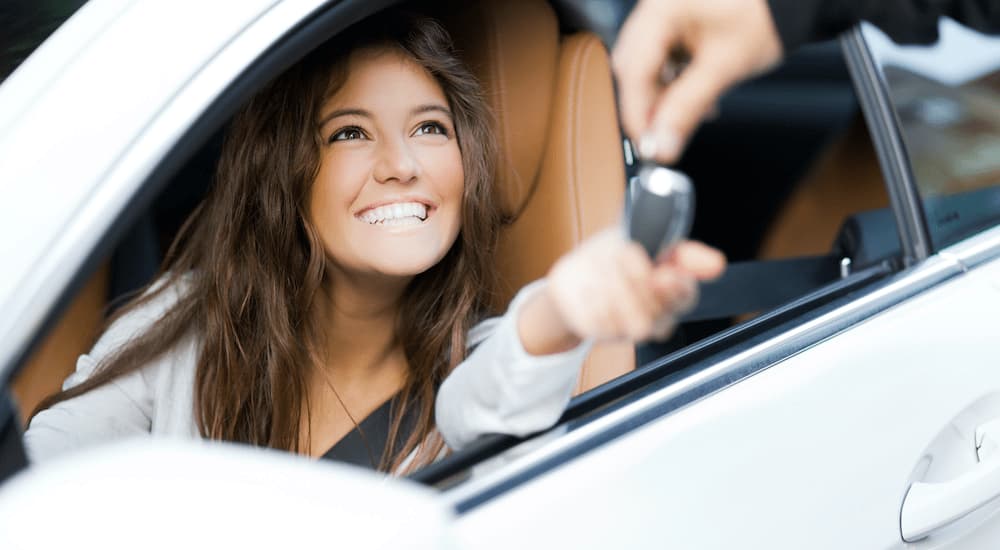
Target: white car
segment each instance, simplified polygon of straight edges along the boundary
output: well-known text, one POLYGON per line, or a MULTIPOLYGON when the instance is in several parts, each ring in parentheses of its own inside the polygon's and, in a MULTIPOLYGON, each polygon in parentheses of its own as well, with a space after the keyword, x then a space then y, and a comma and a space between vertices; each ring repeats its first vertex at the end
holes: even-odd
MULTIPOLYGON (((669 346, 644 346, 619 370, 629 372, 577 396, 556 428, 529 438, 491 437, 406 479, 387 479, 353 468, 238 447, 152 440, 103 447, 27 469, 19 434, 32 390, 54 388, 73 365, 39 359, 40 348, 75 354, 81 350, 50 343, 90 288, 99 288, 98 310, 114 296, 149 281, 166 237, 200 196, 193 182, 205 185, 218 138, 236 107, 271 77, 350 24, 395 2, 363 0, 245 0, 234 2, 91 0, 82 6, 0 84, 0 376, 21 402, 0 402, 0 548, 165 546, 321 545, 489 548, 1000 548, 1000 134, 1000 43, 943 19, 937 46, 900 47, 866 24, 841 37, 839 51, 824 46, 792 58, 780 72, 738 89, 721 104, 721 115, 698 135, 682 165, 699 187, 699 212, 693 234, 723 248, 735 261, 723 279, 704 288, 701 304, 669 346), (877 181, 871 205, 860 198, 865 175, 877 181), (859 105, 867 126, 848 130, 859 105), (836 225, 818 232, 824 215, 836 225), (810 165, 805 183, 789 190, 810 165)), ((624 196, 632 157, 617 133, 611 87, 567 87, 588 70, 608 82, 607 57, 594 32, 609 40, 631 2, 440 2, 424 3, 455 18, 477 17, 482 26, 465 30, 486 42, 519 46, 524 79, 552 77, 551 92, 514 80, 507 83, 511 110, 556 109, 570 97, 604 106, 567 111, 570 123, 540 118, 545 141, 517 153, 543 163, 560 137, 552 127, 612 128, 572 147, 598 147, 598 165, 622 176, 603 179, 612 196, 624 196)), ((512 271, 526 279, 545 262, 529 257, 512 271)))

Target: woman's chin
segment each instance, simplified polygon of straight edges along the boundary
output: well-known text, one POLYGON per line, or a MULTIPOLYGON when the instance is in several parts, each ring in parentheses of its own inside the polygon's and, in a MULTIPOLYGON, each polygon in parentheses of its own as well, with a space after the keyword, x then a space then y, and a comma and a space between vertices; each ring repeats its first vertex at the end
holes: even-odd
POLYGON ((412 257, 396 258, 391 262, 378 262, 373 265, 374 271, 387 276, 396 277, 412 277, 420 274, 432 268, 440 259, 439 257, 415 256, 412 257))
POLYGON ((389 239, 385 241, 370 242, 366 249, 356 249, 359 254, 363 254, 367 263, 373 271, 391 276, 412 277, 422 273, 430 269, 444 258, 455 239, 444 235, 422 234, 419 238, 399 239, 389 239))

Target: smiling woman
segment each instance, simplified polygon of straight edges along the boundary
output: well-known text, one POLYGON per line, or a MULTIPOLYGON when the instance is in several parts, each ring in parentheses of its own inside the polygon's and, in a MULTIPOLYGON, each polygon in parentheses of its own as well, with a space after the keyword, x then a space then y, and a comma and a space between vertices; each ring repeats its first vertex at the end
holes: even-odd
MULTIPOLYGON (((462 159, 447 98, 436 80, 418 63, 400 52, 382 48, 361 50, 351 55, 347 65, 351 77, 326 103, 320 131, 325 141, 318 177, 312 191, 311 214, 338 271, 378 278, 379 274, 412 274, 426 271, 442 259, 459 233, 464 181, 462 159)), ((486 219, 469 223, 487 223, 498 214, 489 212, 486 219)), ((493 200, 478 208, 489 208, 493 200)))
POLYGON ((322 455, 375 411, 388 421, 360 433, 364 449, 360 462, 395 470, 408 456, 416 467, 438 456, 444 444, 434 432, 433 397, 444 376, 464 357, 466 331, 486 314, 484 302, 493 283, 489 267, 500 219, 490 195, 495 151, 486 108, 474 79, 452 54, 447 35, 434 21, 417 16, 390 14, 361 25, 325 44, 252 97, 235 116, 220 157, 215 186, 178 235, 157 282, 122 313, 64 386, 66 390, 41 405, 25 436, 29 452, 36 460, 82 444, 147 432, 199 436, 322 455), (431 214, 417 235, 399 235, 399 227, 372 226, 358 217, 367 207, 395 203, 414 194, 429 197, 431 214), (448 136, 426 133, 428 115, 451 130, 448 136), (79 425, 67 424, 67 416, 82 411, 79 425), (430 102, 452 115, 418 108, 430 102), (380 432, 382 441, 366 441, 366 432, 380 432), (420 261, 406 262, 407 253, 420 261))
POLYGON ((82 356, 62 392, 43 402, 24 436, 34 461, 102 441, 149 433, 232 441, 357 462, 392 472, 410 471, 487 433, 526 434, 552 426, 565 408, 587 352, 594 341, 643 339, 694 303, 696 280, 715 276, 724 262, 716 253, 688 242, 657 267, 613 228, 563 257, 547 279, 522 289, 503 316, 485 320, 495 292, 494 250, 503 220, 493 184, 497 157, 490 117, 477 82, 457 58, 441 25, 422 16, 391 12, 365 22, 332 39, 259 91, 234 117, 222 151, 213 189, 179 232, 156 282, 120 313, 89 355, 82 356))

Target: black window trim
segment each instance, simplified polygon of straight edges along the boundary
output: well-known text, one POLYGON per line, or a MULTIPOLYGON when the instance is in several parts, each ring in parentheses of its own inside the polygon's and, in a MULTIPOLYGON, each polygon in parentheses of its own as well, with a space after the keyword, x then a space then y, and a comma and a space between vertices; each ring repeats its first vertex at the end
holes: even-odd
POLYGON ((890 97, 887 84, 865 40, 860 26, 855 26, 841 37, 841 44, 869 132, 876 151, 896 221, 903 254, 903 264, 908 267, 926 260, 934 251, 929 229, 920 195, 916 185, 907 149, 902 138, 901 127, 890 97))

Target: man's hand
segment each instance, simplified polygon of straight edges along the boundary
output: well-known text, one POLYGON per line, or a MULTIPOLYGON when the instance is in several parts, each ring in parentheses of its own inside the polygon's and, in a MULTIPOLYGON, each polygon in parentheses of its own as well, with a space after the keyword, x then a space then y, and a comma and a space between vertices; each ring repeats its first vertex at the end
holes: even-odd
POLYGON ((613 54, 613 67, 618 82, 622 122, 629 137, 642 148, 640 153, 653 156, 659 162, 669 164, 676 161, 694 130, 704 117, 713 110, 721 94, 731 86, 774 65, 782 56, 781 42, 765 0, 640 0, 621 30, 613 54), (662 74, 671 52, 679 48, 690 55, 690 63, 673 82, 662 82, 662 74))
POLYGON ((626 240, 619 228, 612 228, 595 235, 561 258, 549 272, 545 285, 522 309, 518 325, 522 342, 529 353, 541 355, 570 349, 583 339, 599 341, 640 341, 652 338, 664 339, 673 331, 677 318, 694 307, 698 296, 697 282, 718 277, 726 266, 722 253, 701 243, 686 241, 679 244, 670 255, 654 264, 639 244, 626 240))

